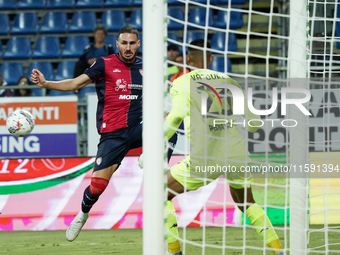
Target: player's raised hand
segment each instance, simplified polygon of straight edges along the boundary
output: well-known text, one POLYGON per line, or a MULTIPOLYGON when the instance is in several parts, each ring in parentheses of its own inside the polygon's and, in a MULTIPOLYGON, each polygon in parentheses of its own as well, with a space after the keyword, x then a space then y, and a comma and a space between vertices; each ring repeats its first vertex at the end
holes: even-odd
POLYGON ((33 69, 31 75, 31 79, 34 83, 40 87, 45 87, 46 83, 46 81, 44 75, 37 69, 33 69))

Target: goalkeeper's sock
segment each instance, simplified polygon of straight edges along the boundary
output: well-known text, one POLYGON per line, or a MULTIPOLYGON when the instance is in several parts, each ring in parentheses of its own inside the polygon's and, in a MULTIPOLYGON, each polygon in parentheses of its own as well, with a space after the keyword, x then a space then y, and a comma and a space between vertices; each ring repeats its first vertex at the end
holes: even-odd
POLYGON ((178 236, 179 238, 177 223, 177 219, 175 214, 175 210, 173 205, 171 201, 167 201, 167 223, 168 231, 170 232, 167 236, 167 240, 169 249, 172 254, 175 254, 181 252, 180 241, 179 243, 178 236))
POLYGON ((270 248, 275 249, 279 249, 273 251, 275 255, 276 254, 279 253, 282 249, 282 247, 278 239, 278 237, 274 229, 273 228, 272 224, 268 217, 266 216, 264 211, 259 205, 255 204, 252 204, 246 211, 246 215, 249 219, 252 226, 258 227, 255 230, 258 235, 262 238, 264 237, 264 233, 266 233, 266 243, 270 248))

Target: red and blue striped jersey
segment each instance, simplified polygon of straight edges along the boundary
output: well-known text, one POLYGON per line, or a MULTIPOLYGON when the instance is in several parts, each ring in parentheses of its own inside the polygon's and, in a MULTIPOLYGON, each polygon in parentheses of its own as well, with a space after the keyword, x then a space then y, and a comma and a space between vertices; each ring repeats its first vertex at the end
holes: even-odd
POLYGON ((142 121, 142 58, 136 57, 136 62, 129 64, 123 62, 120 58, 118 53, 105 57, 99 57, 93 65, 85 71, 85 74, 89 76, 89 78, 96 82, 96 92, 98 97, 97 114, 97 129, 99 134, 104 133, 111 132, 134 125, 142 121))

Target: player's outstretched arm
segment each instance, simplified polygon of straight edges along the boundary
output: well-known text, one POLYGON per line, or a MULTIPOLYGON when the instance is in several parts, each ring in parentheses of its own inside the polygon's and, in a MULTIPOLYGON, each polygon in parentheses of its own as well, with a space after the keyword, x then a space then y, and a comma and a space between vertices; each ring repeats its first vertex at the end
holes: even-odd
POLYGON ((81 88, 92 82, 92 80, 85 74, 83 74, 73 79, 69 79, 58 81, 47 81, 42 73, 37 69, 33 69, 31 75, 31 79, 34 83, 40 87, 48 89, 56 90, 61 91, 73 91, 81 88))

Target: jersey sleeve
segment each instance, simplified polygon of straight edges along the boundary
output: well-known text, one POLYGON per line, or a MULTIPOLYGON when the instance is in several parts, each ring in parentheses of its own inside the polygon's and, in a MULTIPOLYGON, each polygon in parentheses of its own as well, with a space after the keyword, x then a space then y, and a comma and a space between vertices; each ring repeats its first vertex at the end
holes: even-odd
POLYGON ((86 69, 84 73, 92 80, 96 80, 104 77, 105 73, 105 63, 102 57, 98 57, 96 61, 87 69, 86 69))
POLYGON ((184 85, 184 79, 180 78, 175 80, 173 85, 170 90, 170 94, 171 102, 172 105, 171 110, 168 116, 165 124, 167 125, 167 135, 169 140, 174 134, 178 128, 185 117, 186 115, 186 102, 186 95, 184 85))

